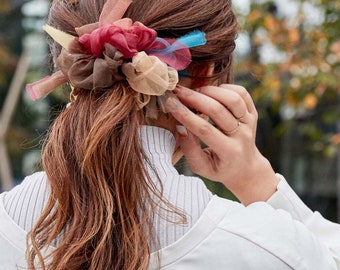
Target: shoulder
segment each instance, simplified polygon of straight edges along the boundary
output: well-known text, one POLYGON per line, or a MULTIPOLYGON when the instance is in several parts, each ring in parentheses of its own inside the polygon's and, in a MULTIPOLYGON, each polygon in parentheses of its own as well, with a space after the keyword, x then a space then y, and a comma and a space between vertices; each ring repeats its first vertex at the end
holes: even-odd
POLYGON ((26 243, 27 231, 29 231, 35 223, 41 212, 44 206, 45 201, 49 193, 48 183, 46 175, 44 172, 38 172, 26 177, 22 182, 11 190, 0 194, 0 269, 25 269, 27 268, 25 256, 26 250, 26 243))
POLYGON ((170 268, 184 265, 188 262, 193 262, 193 258, 200 258, 193 269, 224 269, 228 268, 233 269, 324 269, 332 264, 331 259, 326 248, 320 245, 316 238, 305 228, 303 224, 295 221, 288 212, 281 210, 276 210, 265 202, 254 203, 246 207, 239 203, 214 196, 193 228, 177 242, 170 246, 160 250, 162 264, 170 268))
POLYGON ((39 195, 40 194, 46 194, 46 193, 49 189, 46 173, 41 171, 25 177, 23 181, 19 184, 9 191, 3 193, 3 200, 5 205, 7 205, 7 202, 14 200, 19 200, 24 199, 21 197, 26 197, 30 195, 31 194, 39 195))
POLYGON ((14 187, 9 191, 5 192, 7 194, 15 192, 19 190, 31 187, 42 184, 47 182, 47 177, 45 172, 43 171, 38 171, 40 172, 36 172, 30 175, 25 177, 19 184, 14 187))
POLYGON ((22 182, 21 184, 24 185, 31 185, 35 183, 35 184, 39 184, 46 183, 47 181, 47 176, 45 172, 43 171, 38 171, 40 172, 36 172, 30 175, 25 177, 22 182))
POLYGON ((258 254, 259 257, 250 256, 255 262, 260 264, 267 259, 274 259, 278 262, 282 262, 293 269, 333 269, 334 262, 327 247, 303 224, 299 221, 295 220, 289 212, 281 209, 275 209, 266 202, 257 202, 245 207, 241 204, 221 199, 219 199, 215 207, 223 207, 224 204, 229 209, 217 225, 217 227, 211 235, 211 239, 228 239, 228 242, 234 243, 233 251, 239 247, 239 252, 249 251, 253 250, 254 254, 258 254))
POLYGON ((22 182, 11 190, 7 192, 2 193, 0 198, 4 210, 8 216, 10 218, 21 228, 26 231, 28 231, 32 228, 42 212, 49 197, 50 190, 46 174, 43 172, 38 172, 26 177, 22 182))

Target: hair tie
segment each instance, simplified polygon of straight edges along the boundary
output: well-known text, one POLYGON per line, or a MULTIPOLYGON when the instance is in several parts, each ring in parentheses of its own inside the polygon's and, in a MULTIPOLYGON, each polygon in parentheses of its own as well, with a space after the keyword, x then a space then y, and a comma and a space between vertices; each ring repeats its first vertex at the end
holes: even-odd
POLYGON ((161 96, 168 90, 173 90, 178 82, 178 71, 186 68, 191 63, 191 54, 189 48, 206 44, 205 34, 199 31, 195 31, 177 39, 158 38, 156 31, 128 18, 121 19, 131 2, 130 0, 122 0, 116 1, 108 0, 104 6, 98 23, 85 25, 76 29, 78 37, 73 36, 48 25, 44 25, 44 30, 58 43, 62 46, 62 50, 57 59, 57 65, 60 70, 51 76, 37 82, 27 85, 28 95, 34 100, 46 95, 62 84, 69 82, 72 87, 91 90, 104 89, 110 89, 117 81, 127 80, 131 88, 139 93, 154 96, 161 96))

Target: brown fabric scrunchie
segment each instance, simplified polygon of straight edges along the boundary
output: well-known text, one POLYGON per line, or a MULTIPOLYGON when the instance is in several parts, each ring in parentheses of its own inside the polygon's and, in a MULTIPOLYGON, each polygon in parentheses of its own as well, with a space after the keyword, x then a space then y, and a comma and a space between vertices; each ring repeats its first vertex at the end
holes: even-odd
POLYGON ((75 38, 70 44, 68 50, 62 49, 61 53, 57 59, 57 64, 60 69, 73 87, 89 90, 107 89, 111 87, 114 83, 125 79, 125 75, 121 73, 120 68, 124 61, 122 53, 118 51, 115 47, 107 43, 104 45, 103 58, 98 58, 86 53, 75 38))

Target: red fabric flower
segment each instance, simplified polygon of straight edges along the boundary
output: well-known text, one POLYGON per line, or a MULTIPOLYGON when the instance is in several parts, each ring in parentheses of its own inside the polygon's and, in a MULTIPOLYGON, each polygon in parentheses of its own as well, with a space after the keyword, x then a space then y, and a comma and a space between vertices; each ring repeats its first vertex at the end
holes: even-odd
POLYGON ((124 58, 132 58, 136 54, 141 51, 145 51, 149 49, 154 43, 158 33, 154 30, 147 27, 140 23, 136 23, 127 29, 125 29, 118 25, 112 24, 106 24, 95 30, 89 34, 85 34, 79 37, 79 42, 84 48, 87 52, 97 57, 101 56, 104 49, 104 44, 109 43, 124 55, 124 58))

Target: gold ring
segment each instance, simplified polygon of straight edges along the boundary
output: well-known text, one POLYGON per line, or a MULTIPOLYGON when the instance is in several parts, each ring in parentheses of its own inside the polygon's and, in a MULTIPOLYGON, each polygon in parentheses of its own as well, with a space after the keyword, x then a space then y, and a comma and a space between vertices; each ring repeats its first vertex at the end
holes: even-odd
POLYGON ((240 127, 241 123, 239 119, 237 121, 237 127, 234 129, 228 132, 223 132, 228 136, 229 136, 237 132, 240 127))

